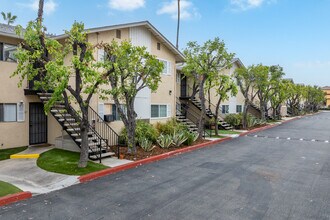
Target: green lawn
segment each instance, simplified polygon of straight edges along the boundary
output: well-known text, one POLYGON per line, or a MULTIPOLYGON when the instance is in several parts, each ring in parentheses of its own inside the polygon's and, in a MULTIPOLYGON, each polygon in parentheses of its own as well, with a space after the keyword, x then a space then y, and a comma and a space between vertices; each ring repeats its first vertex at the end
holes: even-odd
POLYGON ((98 163, 96 163, 89 161, 87 167, 85 168, 78 168, 77 166, 79 159, 79 153, 75 152, 68 151, 60 149, 53 149, 48 151, 41 154, 37 161, 37 165, 41 168, 47 171, 63 174, 72 175, 82 175, 101 170, 108 168, 110 167, 108 167, 98 163))
POLYGON ((220 136, 222 135, 217 136, 215 135, 211 135, 211 138, 226 138, 226 136, 220 136))
POLYGON ((26 145, 25 147, 21 147, 6 149, 1 149, 0 152, 0 161, 3 160, 9 159, 10 157, 10 155, 15 154, 16 154, 27 149, 26 145))
MULTIPOLYGON (((234 131, 230 130, 218 130, 219 135, 224 134, 240 134, 241 132, 234 131)), ((207 130, 207 134, 208 133, 212 132, 212 134, 215 134, 215 130, 207 130)))
POLYGON ((21 192, 23 191, 13 185, 6 182, 0 181, 0 197, 16 193, 21 192))

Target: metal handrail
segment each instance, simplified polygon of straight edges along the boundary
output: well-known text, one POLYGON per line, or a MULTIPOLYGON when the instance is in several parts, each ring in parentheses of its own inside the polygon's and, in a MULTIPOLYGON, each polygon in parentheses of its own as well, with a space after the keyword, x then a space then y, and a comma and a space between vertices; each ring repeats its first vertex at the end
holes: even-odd
POLYGON ((109 147, 110 146, 117 146, 119 142, 119 136, 102 118, 93 108, 89 106, 88 111, 88 117, 91 122, 92 125, 97 132, 104 138, 108 140, 109 147))
MULTIPOLYGON (((197 117, 195 114, 196 112, 192 110, 187 106, 183 105, 182 104, 178 98, 175 99, 177 99, 176 106, 176 110, 178 114, 178 111, 181 115, 185 115, 183 111, 182 113, 182 109, 179 109, 181 108, 185 109, 187 114, 188 112, 188 110, 189 112, 192 117, 198 121, 199 121, 199 116, 200 118, 199 114, 197 117), (181 107, 179 108, 178 108, 179 105, 181 107), (194 114, 192 114, 193 111, 194 114), (190 112, 189 110, 190 110, 191 110, 190 112)), ((207 133, 211 138, 211 133, 208 133, 205 128, 205 126, 203 126, 203 130, 204 136, 205 138, 205 133, 207 133)))

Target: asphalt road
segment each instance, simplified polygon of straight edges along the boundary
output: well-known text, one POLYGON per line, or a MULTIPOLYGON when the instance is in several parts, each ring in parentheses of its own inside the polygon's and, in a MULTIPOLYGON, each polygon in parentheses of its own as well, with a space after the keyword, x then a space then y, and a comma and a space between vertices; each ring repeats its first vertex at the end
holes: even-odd
POLYGON ((330 113, 320 113, 320 114, 291 122, 250 136, 238 138, 222 144, 178 156, 102 178, 94 181, 69 187, 55 192, 34 197, 29 200, 0 208, 0 219, 135 219, 222 219, 226 220, 235 219, 295 219, 299 220, 308 219, 330 219, 330 113))

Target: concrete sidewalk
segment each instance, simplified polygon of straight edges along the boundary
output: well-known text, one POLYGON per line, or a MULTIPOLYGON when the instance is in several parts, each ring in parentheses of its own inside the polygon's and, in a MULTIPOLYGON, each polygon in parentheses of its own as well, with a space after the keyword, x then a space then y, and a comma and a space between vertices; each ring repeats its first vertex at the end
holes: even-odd
MULTIPOLYGON (((0 161, 0 180, 10 183, 18 187, 24 191, 30 191, 33 195, 39 194, 46 193, 66 187, 78 183, 77 176, 72 176, 48 172, 38 167, 36 163, 36 159, 10 159, 8 160, 0 161)), ((24 151, 18 154, 38 154, 52 149, 52 147, 30 147, 24 151)))

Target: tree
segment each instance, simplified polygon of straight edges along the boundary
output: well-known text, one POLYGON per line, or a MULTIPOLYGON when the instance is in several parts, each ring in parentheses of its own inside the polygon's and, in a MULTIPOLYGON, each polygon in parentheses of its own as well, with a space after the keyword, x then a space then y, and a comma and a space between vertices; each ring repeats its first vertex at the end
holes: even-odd
POLYGON ((225 47, 225 43, 218 38, 213 39, 215 40, 209 40, 205 42, 202 46, 195 42, 189 42, 186 49, 184 50, 184 54, 186 58, 186 66, 183 67, 183 72, 187 77, 191 77, 198 86, 199 99, 201 103, 202 115, 199 120, 198 124, 198 128, 199 138, 203 138, 203 133, 205 122, 206 107, 205 106, 205 82, 218 74, 219 70, 230 66, 234 55, 233 53, 228 53, 225 47))
POLYGON ((295 116, 300 114, 300 105, 305 93, 305 86, 300 84, 295 84, 291 81, 292 82, 288 82, 287 87, 287 91, 288 95, 287 100, 288 110, 291 111, 292 115, 294 115, 295 116))
POLYGON ((3 18, 3 20, 7 22, 7 25, 11 25, 12 24, 16 21, 17 17, 16 15, 12 15, 11 12, 6 13, 2 12, 1 13, 1 14, 3 18))
POLYGON ((104 48, 105 52, 106 58, 100 67, 104 68, 109 77, 111 88, 110 90, 105 89, 105 93, 112 96, 118 109, 118 112, 127 130, 128 138, 128 153, 136 153, 136 144, 135 137, 136 119, 137 115, 134 109, 135 98, 138 92, 147 87, 152 91, 156 91, 161 80, 161 73, 164 67, 162 62, 159 61, 155 56, 151 55, 147 52, 145 47, 133 46, 129 41, 123 41, 119 44, 113 40, 111 44, 101 44, 100 47, 104 48), (125 103, 126 109, 121 107, 123 102, 125 103))
POLYGON ((320 105, 324 104, 325 99, 324 92, 319 87, 315 86, 306 86, 306 91, 304 96, 305 102, 305 110, 308 112, 315 112, 319 110, 320 105))
MULTIPOLYGON (((220 106, 221 102, 228 100, 229 96, 228 94, 232 95, 230 96, 235 96, 237 93, 238 92, 237 87, 235 83, 231 78, 230 76, 219 73, 217 77, 217 78, 214 79, 214 86, 216 89, 216 94, 217 100, 216 104, 215 113, 214 117, 216 122, 218 122, 220 106)), ((215 135, 218 136, 218 124, 216 124, 215 129, 215 135)))
POLYGON ((254 86, 255 86, 257 91, 257 95, 259 99, 260 104, 261 116, 263 120, 266 120, 267 118, 269 109, 268 104, 271 98, 274 94, 274 86, 276 86, 281 80, 284 74, 283 69, 283 68, 278 65, 270 66, 264 66, 260 64, 256 66, 255 77, 256 80, 254 86))
POLYGON ((275 119, 279 119, 281 112, 280 113, 281 107, 281 105, 287 100, 288 96, 288 88, 290 81, 283 79, 280 80, 272 81, 272 93, 270 97, 270 105, 272 110, 273 118, 275 119))
POLYGON ((253 102, 257 94, 258 93, 254 90, 255 80, 255 74, 256 70, 258 67, 253 65, 246 68, 247 67, 242 67, 235 70, 235 77, 237 81, 237 85, 238 85, 244 97, 243 115, 242 120, 242 124, 243 128, 247 128, 248 127, 247 120, 248 108, 253 102))
MULTIPOLYGON (((38 20, 29 22, 27 28, 23 33, 24 41, 20 44, 16 55, 19 61, 17 69, 12 76, 18 75, 20 79, 19 87, 25 79, 34 80, 37 75, 41 79, 35 82, 35 89, 45 91, 53 90, 52 96, 45 105, 45 112, 49 112, 52 106, 58 101, 64 101, 67 110, 73 117, 78 118, 73 109, 77 108, 81 118, 79 126, 81 139, 81 152, 78 167, 87 167, 89 145, 88 140, 88 131, 90 126, 88 116, 88 110, 90 101, 93 95, 98 92, 98 87, 105 83, 109 73, 100 74, 97 63, 96 64, 93 55, 94 48, 88 41, 87 34, 84 30, 84 24, 75 22, 70 31, 65 31, 68 37, 63 45, 57 41, 46 36, 45 32, 45 28, 42 24, 43 4, 43 0, 39 0, 38 20), (75 79, 75 83, 73 86, 69 81, 74 73, 75 79), (64 64, 68 57, 70 57, 69 64, 64 64)), ((20 29, 16 33, 21 34, 20 29)))
POLYGON ((178 6, 178 11, 177 26, 177 30, 176 43, 176 47, 178 50, 179 44, 179 37, 180 23, 180 0, 177 0, 178 6))

